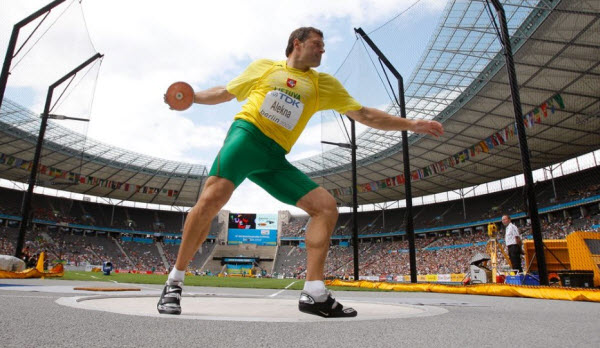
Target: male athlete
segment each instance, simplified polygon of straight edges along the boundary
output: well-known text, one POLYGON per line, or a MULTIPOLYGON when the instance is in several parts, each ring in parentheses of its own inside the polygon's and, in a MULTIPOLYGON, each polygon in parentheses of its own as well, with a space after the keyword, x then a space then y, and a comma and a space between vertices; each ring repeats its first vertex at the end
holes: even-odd
POLYGON ((196 204, 188 213, 176 263, 169 276, 157 306, 160 314, 181 314, 180 300, 185 271, 194 255, 207 237, 211 221, 230 198, 234 190, 247 177, 282 202, 296 206, 307 212, 311 219, 306 232, 307 265, 306 282, 299 301, 299 311, 325 317, 354 317, 358 313, 353 309, 344 307, 334 299, 324 285, 324 266, 330 243, 330 238, 338 217, 336 201, 324 188, 320 187, 286 160, 285 156, 299 137, 312 115, 318 111, 332 109, 370 127, 385 130, 400 131, 404 130, 436 136, 443 134, 442 124, 434 121, 420 120, 409 120, 393 116, 377 109, 362 106, 352 98, 337 79, 330 75, 310 69, 319 66, 324 50, 323 34, 320 30, 310 27, 304 27, 291 32, 286 50, 287 61, 258 60, 251 63, 243 73, 228 83, 226 87, 220 86, 195 93, 194 103, 213 105, 229 101, 236 97, 238 101, 247 100, 233 122, 222 147, 213 164, 203 190, 196 204))

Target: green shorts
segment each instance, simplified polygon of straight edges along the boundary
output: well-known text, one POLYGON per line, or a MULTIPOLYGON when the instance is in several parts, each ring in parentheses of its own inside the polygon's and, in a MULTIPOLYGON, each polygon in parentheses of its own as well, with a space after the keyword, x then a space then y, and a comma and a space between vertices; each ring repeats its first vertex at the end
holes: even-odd
POLYGON ((254 125, 244 120, 235 120, 232 125, 222 147, 209 172, 209 176, 215 176, 231 180, 237 188, 246 177, 261 187, 274 197, 287 204, 296 205, 297 201, 312 190, 319 186, 305 174, 288 162, 285 157, 286 151, 273 140, 265 135, 254 125))

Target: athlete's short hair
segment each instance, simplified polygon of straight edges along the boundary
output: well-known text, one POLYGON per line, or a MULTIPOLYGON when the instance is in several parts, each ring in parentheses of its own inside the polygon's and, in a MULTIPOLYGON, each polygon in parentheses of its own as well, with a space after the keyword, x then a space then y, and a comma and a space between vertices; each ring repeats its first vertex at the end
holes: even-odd
POLYGON ((302 27, 293 31, 290 35, 285 53, 288 58, 294 48, 293 43, 296 38, 301 42, 304 42, 308 37, 311 32, 312 32, 318 35, 322 38, 324 37, 322 31, 313 27, 302 27))

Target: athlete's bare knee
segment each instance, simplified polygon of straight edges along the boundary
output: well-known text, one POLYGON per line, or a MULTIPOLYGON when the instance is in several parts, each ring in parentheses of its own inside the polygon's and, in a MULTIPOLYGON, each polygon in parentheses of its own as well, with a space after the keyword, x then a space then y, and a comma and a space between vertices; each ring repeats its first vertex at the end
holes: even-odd
POLYGON ((336 221, 338 217, 338 212, 336 203, 334 198, 330 196, 328 197, 324 197, 317 205, 317 210, 313 211, 312 217, 320 216, 328 219, 336 221))
POLYGON ((309 249, 320 249, 329 248, 330 240, 329 235, 316 235, 308 236, 308 234, 305 240, 306 248, 309 249))
POLYGON ((226 204, 235 188, 234 184, 230 181, 226 179, 215 177, 209 177, 197 202, 194 208, 200 212, 206 213, 206 212, 215 210, 217 212, 226 204))
POLYGON ((304 210, 313 218, 322 217, 334 220, 337 220, 338 214, 336 202, 334 198, 327 191, 322 188, 317 188, 306 195, 298 202, 297 206, 304 210))

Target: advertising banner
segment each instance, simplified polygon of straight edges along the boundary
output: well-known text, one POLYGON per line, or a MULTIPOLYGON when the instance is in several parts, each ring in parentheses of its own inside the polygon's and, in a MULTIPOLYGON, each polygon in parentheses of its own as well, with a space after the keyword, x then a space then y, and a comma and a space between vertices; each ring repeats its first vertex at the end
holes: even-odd
POLYGON ((454 282, 462 282, 465 277, 465 274, 451 274, 451 281, 454 282))
POLYGON ((438 275, 436 274, 430 274, 426 275, 426 281, 429 282, 437 282, 438 280, 438 275))
POLYGON ((438 282, 451 282, 451 275, 449 274, 439 274, 438 277, 438 282))

